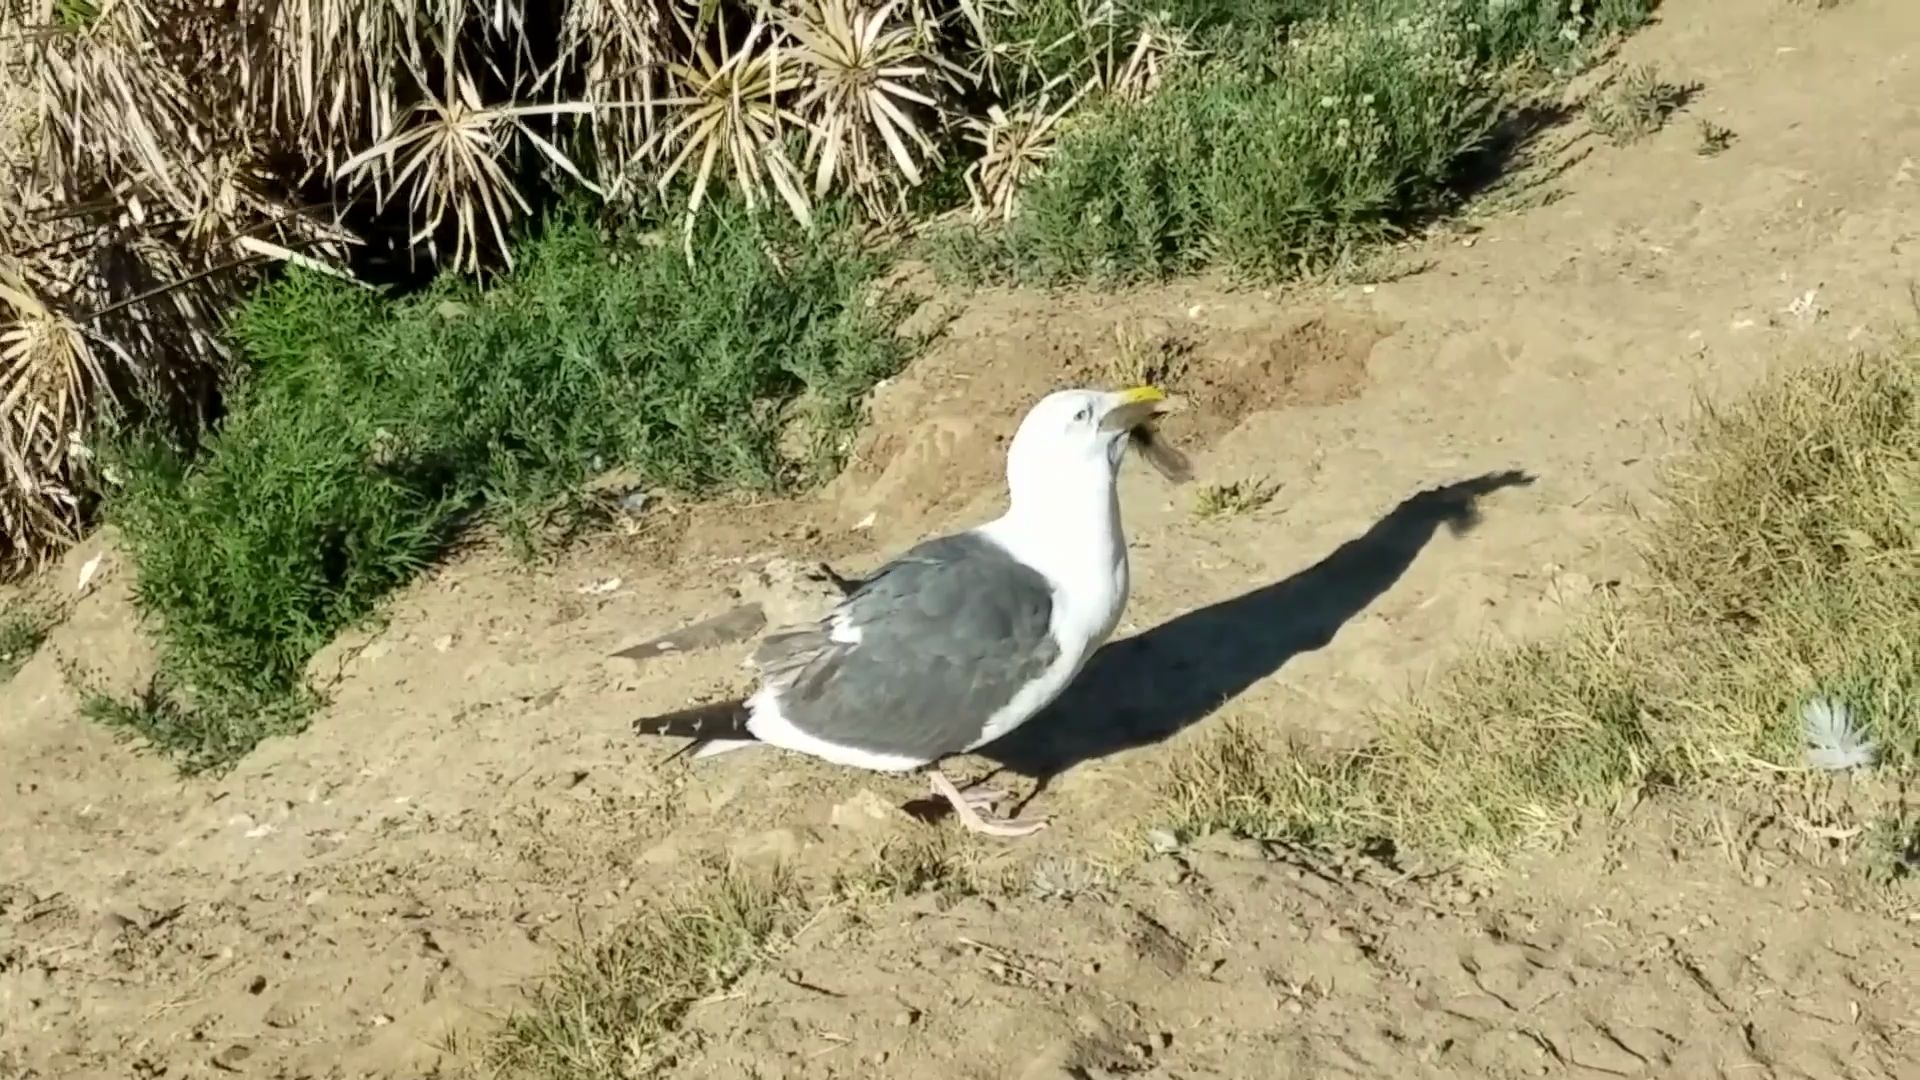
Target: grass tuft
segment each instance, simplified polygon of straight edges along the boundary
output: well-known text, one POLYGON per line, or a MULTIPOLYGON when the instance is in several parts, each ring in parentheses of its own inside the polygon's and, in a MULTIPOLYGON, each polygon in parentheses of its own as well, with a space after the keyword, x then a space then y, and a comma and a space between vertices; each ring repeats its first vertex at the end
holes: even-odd
POLYGON ((795 929, 800 906, 791 882, 783 877, 761 880, 728 873, 665 909, 647 914, 606 934, 591 946, 565 952, 559 969, 531 991, 531 1001, 490 1036, 480 1055, 497 1076, 546 1080, 626 1080, 659 1075, 677 1056, 682 1022, 694 1004, 731 986, 756 964, 778 951, 783 935, 795 929))
POLYGON ((975 858, 976 853, 955 843, 944 831, 933 836, 886 841, 856 865, 833 876, 831 894, 857 911, 870 911, 893 900, 924 893, 932 893, 951 898, 982 892, 985 883, 975 858))
POLYGON ((1669 118, 1689 101, 1698 90, 1697 86, 1668 82, 1662 77, 1657 66, 1648 64, 1631 68, 1586 103, 1586 117, 1591 128, 1616 146, 1629 145, 1647 138, 1664 128, 1669 118))
POLYGON ((1150 385, 1165 388, 1178 387, 1190 367, 1194 345, 1192 341, 1174 331, 1156 330, 1141 326, 1130 327, 1124 323, 1117 323, 1114 328, 1115 348, 1108 354, 1106 377, 1110 384, 1117 387, 1150 385))
POLYGON ((369 616, 380 599, 438 558, 471 522, 496 524, 526 553, 587 525, 597 508, 586 488, 595 475, 619 468, 645 486, 694 493, 795 488, 831 473, 846 450, 867 388, 902 365, 908 344, 894 333, 899 306, 869 301, 877 264, 837 230, 803 234, 775 218, 707 214, 694 266, 669 247, 606 240, 586 222, 565 218, 524 249, 518 271, 487 292, 450 280, 407 300, 390 300, 298 271, 260 294, 234 320, 250 368, 228 392, 226 420, 194 456, 156 437, 134 437, 117 451, 127 483, 110 500, 138 568, 138 601, 159 619, 166 708, 120 708, 119 719, 199 768, 231 761, 266 736, 296 728, 307 660, 339 631, 369 616))
POLYGON ((150 747, 170 757, 184 775, 193 775, 228 765, 266 738, 299 731, 317 700, 308 688, 249 690, 225 688, 209 693, 196 693, 190 688, 178 688, 165 676, 155 678, 131 697, 121 698, 99 690, 86 691, 80 703, 80 716, 121 734, 141 739, 150 747))
POLYGON ((1903 808, 1888 814, 1875 822, 1868 832, 1866 842, 1865 874, 1870 882, 1885 885, 1908 882, 1920 875, 1920 816, 1910 809, 1903 808))
POLYGON ((1235 516, 1251 513, 1267 506, 1277 494, 1281 485, 1263 478, 1248 478, 1234 481, 1203 486, 1196 494, 1193 512, 1196 518, 1204 520, 1235 516))
POLYGON ((1706 120, 1701 120, 1697 126, 1698 142, 1696 151, 1700 156, 1707 157, 1716 156, 1729 148, 1737 138, 1737 134, 1730 129, 1706 120))
POLYGON ((1358 752, 1323 758, 1277 745, 1246 727, 1233 727, 1176 763, 1166 793, 1175 825, 1190 834, 1223 829, 1260 837, 1341 845, 1378 842, 1485 862, 1561 839, 1580 818, 1650 788, 1707 786, 1818 772, 1805 744, 1802 710, 1817 695, 1843 709, 1878 751, 1878 769, 1909 770, 1920 753, 1920 338, 1888 351, 1799 369, 1730 407, 1705 410, 1692 450, 1665 478, 1666 511, 1645 528, 1646 586, 1598 600, 1565 631, 1544 642, 1476 655, 1411 707, 1382 718, 1378 737, 1358 752))
POLYGON ((46 637, 51 627, 51 620, 44 608, 21 601, 13 601, 6 610, 0 612, 0 683, 10 681, 32 656, 46 637))

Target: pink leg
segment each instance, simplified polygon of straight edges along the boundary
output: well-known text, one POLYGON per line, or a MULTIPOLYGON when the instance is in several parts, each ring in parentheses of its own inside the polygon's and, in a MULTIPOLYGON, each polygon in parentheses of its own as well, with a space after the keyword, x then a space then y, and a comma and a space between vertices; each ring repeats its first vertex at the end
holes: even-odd
POLYGON ((1009 793, 1005 789, 970 787, 958 789, 959 797, 968 805, 978 810, 989 811, 1007 798, 1009 793))
POLYGON ((1028 836, 1045 828, 1048 824, 1042 817, 1022 821, 1006 821, 984 818, 980 812, 982 806, 990 807, 1004 797, 1004 792, 988 791, 964 794, 937 768, 930 771, 929 778, 933 793, 947 801, 966 830, 982 834, 1012 838, 1028 836))

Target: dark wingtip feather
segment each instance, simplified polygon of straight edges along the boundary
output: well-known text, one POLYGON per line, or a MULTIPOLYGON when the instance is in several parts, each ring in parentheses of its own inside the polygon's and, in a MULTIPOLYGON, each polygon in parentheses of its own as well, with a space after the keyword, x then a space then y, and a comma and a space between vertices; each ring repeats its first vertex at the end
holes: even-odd
POLYGON ((745 604, 659 637, 610 654, 615 658, 643 663, 659 656, 707 649, 748 639, 767 624, 764 609, 758 604, 745 604))
POLYGON ((661 766, 692 754, 710 743, 721 740, 750 740, 755 738, 745 725, 750 716, 744 698, 737 698, 692 707, 634 721, 631 728, 638 735, 683 738, 689 740, 661 761, 661 766))
POLYGON ((744 697, 690 707, 636 720, 630 725, 637 735, 707 740, 716 739, 753 739, 746 725, 749 715, 744 697))

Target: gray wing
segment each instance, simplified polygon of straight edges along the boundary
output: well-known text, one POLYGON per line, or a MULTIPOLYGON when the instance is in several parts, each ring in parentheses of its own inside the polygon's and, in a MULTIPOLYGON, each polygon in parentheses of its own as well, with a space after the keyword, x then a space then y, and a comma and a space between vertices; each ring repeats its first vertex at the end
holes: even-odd
POLYGON ((824 741, 873 753, 920 757, 930 761, 965 749, 977 740, 986 721, 1058 658, 1059 648, 1049 632, 1053 598, 1046 578, 985 537, 971 532, 923 541, 864 580, 828 617, 813 624, 776 631, 763 639, 750 662, 776 691, 783 715, 795 726, 824 741), (831 636, 836 618, 859 633, 857 645, 833 640, 831 636))

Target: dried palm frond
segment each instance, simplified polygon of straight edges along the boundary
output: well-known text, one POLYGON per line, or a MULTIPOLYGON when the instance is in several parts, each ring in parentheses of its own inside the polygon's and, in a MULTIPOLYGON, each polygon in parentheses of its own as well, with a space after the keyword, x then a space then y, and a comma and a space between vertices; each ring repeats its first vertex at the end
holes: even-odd
POLYGON ((728 45, 724 9, 720 9, 718 32, 719 54, 708 47, 703 21, 689 26, 680 18, 681 29, 693 52, 691 62, 667 65, 679 94, 665 103, 686 109, 679 119, 650 140, 646 152, 666 162, 656 177, 656 187, 664 194, 690 163, 697 162, 685 216, 684 243, 690 245, 693 225, 723 151, 731 178, 750 210, 767 201, 766 190, 769 183, 799 221, 811 222, 811 208, 783 144, 789 130, 806 131, 805 120, 784 102, 804 85, 805 72, 785 54, 767 22, 757 16, 738 46, 728 45))
POLYGON ((208 253, 221 249, 232 234, 266 225, 286 242, 314 243, 333 230, 308 214, 293 212, 277 194, 291 186, 256 165, 260 156, 246 122, 246 105, 220 80, 208 86, 206 52, 218 40, 205 15, 164 11, 158 0, 114 0, 77 30, 44 30, 27 36, 21 67, 32 86, 39 139, 34 170, 43 183, 42 209, 58 213, 60 207, 117 208, 125 222, 144 230, 170 230, 176 223, 188 223, 176 236, 208 253))
POLYGON ((397 132, 339 164, 334 174, 359 186, 378 185, 377 204, 383 207, 396 189, 408 189, 413 232, 408 243, 425 246, 438 258, 436 231, 451 218, 455 233, 453 266, 467 270, 478 269, 483 224, 496 250, 511 267, 506 230, 516 213, 532 213, 506 166, 521 137, 584 186, 599 193, 564 152, 525 123, 524 117, 591 111, 582 104, 484 106, 470 74, 461 67, 452 49, 445 49, 440 95, 408 108, 397 132))
POLYGON ((1049 109, 1049 87, 1034 101, 1017 106, 1010 112, 996 105, 989 108, 987 119, 970 118, 966 123, 968 140, 981 147, 981 156, 968 166, 965 176, 977 220, 996 214, 1004 221, 1014 217, 1019 191, 1053 153, 1055 132, 1060 121, 1082 98, 1087 88, 1074 91, 1056 108, 1049 109))
POLYGON ((208 149, 209 134, 194 110, 205 97, 194 92, 181 69, 167 61, 155 38, 158 16, 137 0, 114 4, 81 33, 56 32, 34 35, 26 67, 39 81, 38 125, 43 135, 42 161, 57 188, 70 197, 86 197, 107 176, 116 189, 175 216, 191 216, 213 201, 207 178, 195 165, 208 149))
POLYGON ((784 24, 796 42, 794 58, 806 71, 807 89, 794 110, 806 116, 812 135, 806 152, 816 199, 826 194, 837 179, 873 209, 882 189, 918 186, 924 175, 917 157, 929 162, 938 158, 937 146, 913 115, 916 106, 931 112, 934 123, 945 124, 945 115, 938 100, 927 92, 938 82, 951 82, 966 75, 927 47, 924 28, 916 21, 899 20, 906 0, 888 0, 874 8, 854 0, 807 0, 784 24))
POLYGON ((107 373, 91 341, 76 321, 42 297, 43 282, 32 281, 18 265, 0 268, 0 563, 14 570, 74 538, 79 524, 79 501, 69 481, 77 457, 83 454, 85 422, 107 383, 107 373))
MULTIPOLYGON (((0 169, 4 169, 16 191, 22 183, 30 182, 30 152, 36 133, 36 99, 28 82, 19 31, 10 17, 0 13, 0 169)), ((0 216, 19 208, 6 205, 7 200, 0 200, 0 216)))
POLYGON ((1113 96, 1123 101, 1139 103, 1156 91, 1176 64, 1199 55, 1190 45, 1190 36, 1164 13, 1157 13, 1146 18, 1138 29, 1131 48, 1123 61, 1107 64, 1095 73, 1099 83, 1113 96))
POLYGON ((613 0, 571 0, 565 5, 560 28, 560 60, 541 80, 558 82, 563 72, 576 72, 580 87, 575 99, 594 108, 593 122, 584 129, 593 149, 592 171, 611 196, 620 195, 625 185, 624 166, 639 157, 664 115, 664 68, 672 50, 672 27, 661 4, 613 0))
MULTIPOLYGON (((255 93, 270 114, 283 122, 314 170, 332 176, 367 132, 394 130, 402 93, 396 82, 406 69, 394 61, 416 29, 419 7, 410 3, 344 3, 339 0, 284 0, 264 7, 265 23, 258 31, 264 43, 255 93)), ((440 24, 436 16, 427 25, 440 24)))
POLYGON ((290 130, 303 154, 320 175, 336 175, 356 148, 397 129, 410 99, 409 76, 432 64, 432 45, 458 53, 469 48, 487 57, 488 67, 516 96, 537 81, 526 31, 526 4, 521 0, 278 0, 260 7, 264 23, 255 32, 263 46, 254 50, 255 65, 242 64, 239 77, 249 96, 290 130))

